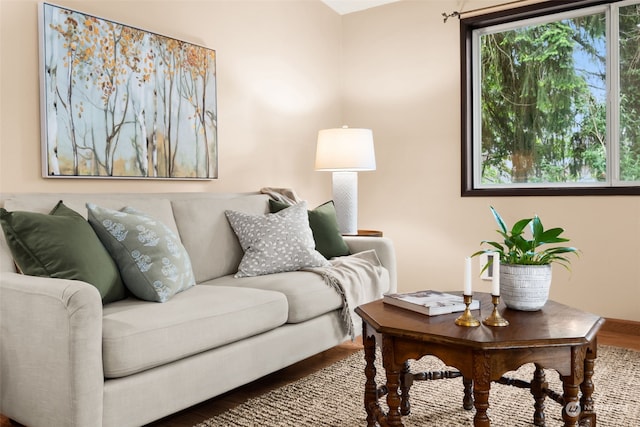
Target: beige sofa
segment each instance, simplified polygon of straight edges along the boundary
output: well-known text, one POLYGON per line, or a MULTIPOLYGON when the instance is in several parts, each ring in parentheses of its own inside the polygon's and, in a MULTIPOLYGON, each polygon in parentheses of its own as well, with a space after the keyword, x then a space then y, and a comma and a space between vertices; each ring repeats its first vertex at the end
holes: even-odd
MULTIPOLYGON (((96 288, 82 281, 27 276, 18 273, 3 235, 0 240, 0 413, 30 427, 140 426, 235 388, 348 340, 341 315, 342 297, 316 273, 304 271, 271 274, 257 277, 233 278, 244 253, 224 214, 225 210, 259 213, 268 213, 268 197, 260 194, 181 193, 177 194, 35 194, 3 195, 1 204, 9 211, 30 211, 46 213, 60 200, 67 206, 86 216, 86 202, 115 209, 128 206, 153 215, 178 232, 181 241, 189 255, 197 285, 175 295, 166 303, 146 302, 132 297, 104 305, 96 288)), ((386 237, 345 237, 351 253, 374 249, 389 274, 389 292, 396 291, 395 253, 391 241, 386 237)))

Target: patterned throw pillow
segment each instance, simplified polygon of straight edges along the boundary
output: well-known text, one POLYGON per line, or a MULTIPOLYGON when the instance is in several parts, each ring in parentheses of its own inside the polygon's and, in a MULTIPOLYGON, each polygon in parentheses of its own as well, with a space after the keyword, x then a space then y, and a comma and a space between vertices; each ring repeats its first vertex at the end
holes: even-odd
POLYGON ((314 249, 315 244, 309 224, 306 203, 303 202, 272 214, 258 215, 234 211, 225 211, 230 224, 237 236, 244 253, 235 277, 257 276, 281 272, 294 271, 307 267, 329 266, 330 264, 322 255, 314 249))
MULTIPOLYGON (((350 255, 350 250, 340 232, 337 220, 334 202, 329 201, 308 212, 309 225, 312 231, 315 243, 315 249, 328 259, 336 257, 350 255)), ((270 212, 275 213, 292 205, 282 202, 273 200, 269 200, 270 212)))
POLYGON ((89 222, 102 242, 118 265, 125 286, 138 298, 148 301, 166 302, 175 294, 196 285, 189 256, 177 235, 163 223, 148 215, 127 207, 119 211, 104 208, 87 203, 89 222))

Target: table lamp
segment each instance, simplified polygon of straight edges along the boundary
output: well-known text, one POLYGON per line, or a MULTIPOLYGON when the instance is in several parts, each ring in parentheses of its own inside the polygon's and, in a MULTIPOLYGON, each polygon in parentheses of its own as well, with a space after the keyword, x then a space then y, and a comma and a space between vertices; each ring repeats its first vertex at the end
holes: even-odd
POLYGON ((357 206, 357 172, 376 170, 376 165, 372 133, 370 129, 349 128, 345 126, 340 128, 320 130, 318 135, 315 164, 315 171, 332 171, 333 199, 335 205, 338 225, 341 233, 354 235, 358 233, 357 222, 358 211, 357 206))

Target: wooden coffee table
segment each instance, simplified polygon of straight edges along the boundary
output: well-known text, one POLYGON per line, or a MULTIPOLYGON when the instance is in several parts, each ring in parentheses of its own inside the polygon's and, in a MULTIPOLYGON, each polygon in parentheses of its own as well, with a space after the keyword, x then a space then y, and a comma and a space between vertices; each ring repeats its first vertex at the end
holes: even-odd
MULTIPOLYGON (((454 322, 460 313, 430 317, 385 304, 379 300, 356 308, 356 312, 363 320, 363 337, 366 365, 365 405, 368 426, 403 426, 401 416, 410 414, 410 388, 414 380, 449 378, 462 375, 464 387, 463 406, 467 409, 475 408, 474 427, 490 427, 490 420, 488 415, 490 386, 493 381, 530 389, 534 399, 534 425, 545 426, 544 409, 545 398, 549 397, 562 405, 562 416, 565 426, 596 426, 596 416, 592 397, 594 386, 592 379, 597 351, 596 335, 605 319, 550 300, 539 312, 514 311, 501 306, 499 312, 511 323, 506 327, 458 327, 454 322), (423 373, 410 373, 409 359, 417 360, 426 355, 433 355, 449 366, 455 367, 458 371, 423 373), (535 363, 534 377, 530 383, 504 378, 506 372, 515 370, 527 363, 535 363), (554 369, 559 373, 563 384, 562 394, 548 389, 544 369, 554 369), (386 372, 386 384, 378 387, 375 378, 376 345, 381 346, 383 367, 386 372), (385 395, 388 408, 386 413, 379 404, 379 399, 385 395)), ((477 293, 473 296, 481 301, 481 309, 472 311, 475 317, 482 321, 493 309, 489 294, 477 293)))

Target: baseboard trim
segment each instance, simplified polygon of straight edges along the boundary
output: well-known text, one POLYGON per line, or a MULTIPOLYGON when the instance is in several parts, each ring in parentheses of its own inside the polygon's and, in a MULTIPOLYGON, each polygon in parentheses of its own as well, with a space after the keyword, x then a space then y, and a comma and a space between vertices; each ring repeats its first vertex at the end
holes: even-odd
POLYGON ((601 328, 601 331, 606 332, 613 332, 628 335, 636 336, 640 337, 640 322, 621 319, 606 318, 606 322, 604 324, 601 328))

